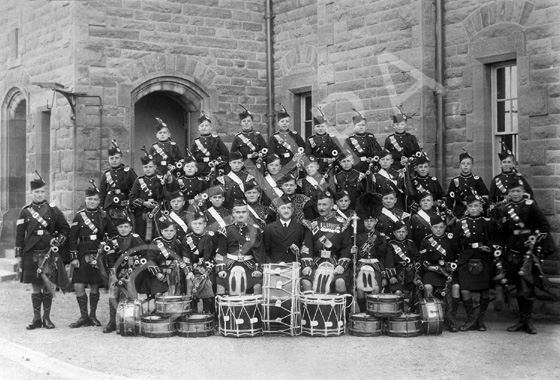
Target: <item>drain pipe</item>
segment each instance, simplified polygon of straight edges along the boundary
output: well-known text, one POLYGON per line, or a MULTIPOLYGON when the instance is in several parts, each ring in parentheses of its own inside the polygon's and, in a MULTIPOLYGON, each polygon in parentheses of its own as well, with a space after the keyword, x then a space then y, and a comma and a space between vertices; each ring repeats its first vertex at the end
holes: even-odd
POLYGON ((265 0, 265 10, 266 38, 267 80, 267 133, 269 138, 273 134, 274 130, 274 83, 273 79, 274 77, 273 54, 273 22, 274 16, 272 12, 272 0, 265 0))
POLYGON ((437 84, 436 91, 436 107, 437 111, 436 126, 436 161, 438 164, 436 168, 436 176, 444 184, 446 171, 444 151, 444 120, 443 97, 443 93, 444 89, 443 84, 444 69, 443 50, 443 0, 436 0, 436 24, 435 28, 436 40, 436 80, 437 84))

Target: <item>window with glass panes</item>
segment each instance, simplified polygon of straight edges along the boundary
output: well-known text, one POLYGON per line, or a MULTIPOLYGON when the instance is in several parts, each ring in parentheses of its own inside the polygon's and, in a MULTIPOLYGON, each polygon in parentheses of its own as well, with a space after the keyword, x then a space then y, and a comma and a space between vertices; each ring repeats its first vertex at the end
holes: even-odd
POLYGON ((301 131, 304 139, 311 136, 313 133, 313 125, 312 102, 312 97, 310 92, 304 93, 299 94, 300 99, 300 103, 301 127, 301 131))
POLYGON ((493 65, 492 70, 492 82, 493 140, 493 146, 494 174, 500 173, 499 159, 497 153, 501 151, 504 144, 518 158, 518 111, 517 78, 517 67, 514 61, 493 65))

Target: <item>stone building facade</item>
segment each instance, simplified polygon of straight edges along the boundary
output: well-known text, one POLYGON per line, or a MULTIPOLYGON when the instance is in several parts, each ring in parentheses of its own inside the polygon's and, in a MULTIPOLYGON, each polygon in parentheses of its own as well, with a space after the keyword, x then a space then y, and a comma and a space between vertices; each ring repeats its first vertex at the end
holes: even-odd
MULTIPOLYGON (((408 126, 432 159, 434 170, 445 187, 458 170, 457 156, 465 149, 476 157, 475 170, 488 184, 497 171, 497 150, 502 139, 517 153, 520 170, 534 187, 537 201, 547 213, 557 241, 560 231, 560 99, 560 3, 552 0, 367 0, 273 0, 273 82, 274 104, 283 103, 294 116, 294 129, 308 136, 309 106, 320 106, 332 125, 330 132, 345 138, 355 108, 366 115, 369 128, 381 143, 391 131, 391 117, 399 104, 413 117, 408 126)), ((1 114, 0 179, 0 208, 7 222, 25 200, 26 184, 36 169, 48 177, 52 199, 69 215, 83 203, 80 194, 105 166, 106 149, 113 137, 126 149, 125 160, 139 169, 140 146, 154 142, 153 117, 160 117, 171 126, 173 138, 184 148, 197 134, 196 119, 202 109, 213 118, 216 132, 228 143, 239 129, 237 115, 241 103, 256 114, 256 128, 265 134, 271 130, 267 123, 266 0, 185 0, 29 1, 7 0, 0 3, 0 19, 5 30, 0 35, 0 89, 1 114)))

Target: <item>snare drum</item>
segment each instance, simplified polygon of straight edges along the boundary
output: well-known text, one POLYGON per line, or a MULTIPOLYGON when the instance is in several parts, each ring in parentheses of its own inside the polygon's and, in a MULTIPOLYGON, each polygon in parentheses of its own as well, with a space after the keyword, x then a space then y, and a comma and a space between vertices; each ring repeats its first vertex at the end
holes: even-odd
POLYGON ((216 296, 218 306, 219 324, 219 330, 222 335, 228 337, 253 337, 262 335, 262 315, 261 313, 262 295, 246 295, 242 296, 216 296))
POLYGON ((350 335, 356 336, 367 337, 372 337, 381 336, 383 332, 382 329, 382 320, 369 315, 365 313, 358 313, 354 314, 351 314, 349 318, 349 331, 350 335))
POLYGON ((285 299, 296 295, 299 289, 299 280, 300 264, 295 262, 287 264, 263 264, 263 299, 266 301, 285 299))
POLYGON ((315 294, 306 292, 300 296, 302 319, 302 333, 311 336, 338 336, 344 334, 345 324, 345 295, 315 294))
POLYGON ((378 317, 391 317, 400 315, 403 311, 403 297, 401 296, 389 294, 370 294, 366 296, 367 302, 366 312, 371 315, 378 317))
POLYGON ((191 304, 192 298, 189 296, 182 296, 166 296, 156 297, 155 301, 156 311, 157 314, 165 318, 168 317, 179 317, 189 313, 191 310, 191 304))
POLYGON ((444 325, 443 316, 443 302, 436 298, 421 298, 420 301, 420 311, 422 326, 422 330, 423 334, 428 335, 438 335, 442 334, 444 325))
POLYGON ((214 319, 212 314, 190 314, 182 317, 177 323, 178 335, 181 337, 205 337, 213 335, 214 319))
POLYGON ((142 336, 153 338, 162 338, 169 337, 177 335, 177 331, 176 322, 169 318, 165 318, 158 315, 152 315, 141 318, 141 332, 142 336))
POLYGON ((129 299, 127 300, 122 300, 117 307, 117 330, 121 336, 136 336, 140 335, 141 326, 142 306, 141 302, 136 299, 129 299))
POLYGON ((421 325, 420 316, 417 314, 402 314, 401 316, 389 318, 387 324, 387 328, 386 335, 394 337, 416 337, 422 335, 421 329, 421 325))

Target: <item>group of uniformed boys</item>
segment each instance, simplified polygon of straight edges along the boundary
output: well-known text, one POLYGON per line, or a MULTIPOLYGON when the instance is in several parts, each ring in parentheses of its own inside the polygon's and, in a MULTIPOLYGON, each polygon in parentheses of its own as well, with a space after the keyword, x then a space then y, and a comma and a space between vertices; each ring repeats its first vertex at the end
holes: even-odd
POLYGON ((531 187, 515 169, 515 158, 506 145, 500 155, 502 173, 493 178, 489 191, 481 178, 472 173, 474 158, 466 151, 459 155, 460 174, 452 179, 445 194, 439 181, 429 173, 429 161, 414 135, 405 131, 408 117, 401 109, 393 118, 394 131, 381 147, 372 133, 366 131, 366 118, 357 111, 353 119, 354 134, 344 139, 328 133, 329 125, 321 109, 314 118, 314 135, 305 139, 290 129, 291 119, 284 106, 277 116, 278 131, 266 141, 253 127, 253 114, 244 107, 239 116, 242 131, 235 136, 229 150, 219 136, 212 134, 212 120, 203 112, 198 120, 200 135, 183 155, 163 120, 157 119, 155 143, 141 156, 143 175, 139 176, 122 162, 122 151, 114 139, 108 151, 109 168, 85 191, 85 208, 77 212, 69 225, 59 209, 46 201, 46 184, 39 176, 31 182, 31 203, 23 208, 17 222, 16 255, 21 259, 22 281, 32 284, 33 319, 26 329, 55 328, 49 316, 55 287, 66 288, 67 263, 81 316, 69 327, 102 326, 96 314, 101 284, 110 289, 109 320, 103 332, 116 331, 116 303, 121 297, 136 298, 139 292, 152 298, 163 295, 187 295, 202 301, 203 310, 213 314, 215 294, 261 293, 263 282, 263 264, 299 262, 301 266, 301 290, 355 294, 360 311, 365 311, 367 294, 382 292, 403 295, 408 299, 407 311, 414 311, 419 297, 439 297, 446 300, 446 324, 449 331, 486 330, 484 317, 490 301, 490 289, 516 285, 520 321, 507 330, 537 333, 531 319, 538 274, 539 256, 554 251, 548 235, 549 223, 533 199, 531 187), (455 321, 461 298, 468 317, 460 328, 455 321), (480 293, 477 317, 471 292, 480 293))

